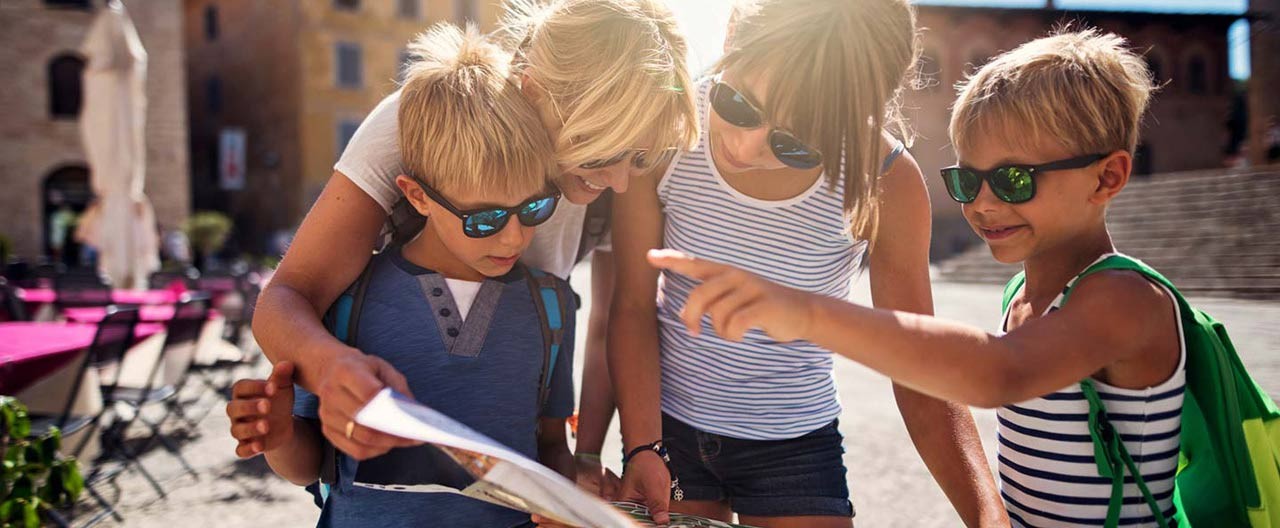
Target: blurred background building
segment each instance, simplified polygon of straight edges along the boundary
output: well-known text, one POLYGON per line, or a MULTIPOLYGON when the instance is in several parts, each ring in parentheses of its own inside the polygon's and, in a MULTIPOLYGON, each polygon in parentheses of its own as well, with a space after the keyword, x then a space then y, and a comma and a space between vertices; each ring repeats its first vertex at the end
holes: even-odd
MULTIPOLYGON (((86 59, 79 50, 97 10, 105 4, 102 0, 2 0, 0 10, 0 70, 10 77, 0 94, 0 239, 7 239, 12 255, 32 259, 55 256, 69 261, 75 259, 78 250, 69 230, 74 228, 74 215, 83 211, 92 198, 89 186, 89 169, 82 146, 78 118, 82 103, 81 81, 86 59)), ((153 204, 160 229, 174 229, 189 215, 191 199, 184 47, 183 9, 180 1, 131 1, 127 4, 149 58, 146 94, 148 101, 146 144, 146 191, 153 204)))
POLYGON ((196 209, 225 211, 238 227, 233 242, 242 251, 260 253, 275 250, 272 236, 295 228, 332 173, 332 166, 367 113, 385 96, 397 89, 409 39, 439 21, 474 22, 486 31, 496 26, 499 15, 499 3, 477 0, 185 0, 184 9, 187 90, 190 103, 193 204, 196 209))

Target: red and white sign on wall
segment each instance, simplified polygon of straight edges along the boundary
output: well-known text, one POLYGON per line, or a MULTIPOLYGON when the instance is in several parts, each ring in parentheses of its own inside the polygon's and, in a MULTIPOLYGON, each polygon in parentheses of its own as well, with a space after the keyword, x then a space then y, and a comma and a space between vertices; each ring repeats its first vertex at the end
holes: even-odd
POLYGON ((243 190, 245 186, 246 156, 246 135, 244 130, 239 128, 225 128, 220 131, 219 146, 219 187, 223 190, 243 190))

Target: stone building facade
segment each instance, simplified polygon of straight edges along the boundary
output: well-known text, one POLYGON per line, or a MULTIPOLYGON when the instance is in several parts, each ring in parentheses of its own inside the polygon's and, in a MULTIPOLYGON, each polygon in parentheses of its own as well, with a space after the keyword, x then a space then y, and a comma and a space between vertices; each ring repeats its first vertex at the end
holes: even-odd
POLYGON ((257 253, 273 251, 272 234, 294 228, 323 188, 343 147, 365 116, 383 97, 397 89, 397 79, 409 40, 438 21, 473 21, 485 31, 496 27, 501 10, 498 0, 185 0, 187 69, 191 122, 192 183, 196 208, 225 210, 233 216, 241 251, 257 253), (244 187, 226 186, 219 154, 222 135, 229 129, 244 132, 244 187))
POLYGON ((1251 25, 1250 29, 1251 57, 1252 64, 1249 85, 1249 141, 1248 145, 1250 162, 1255 165, 1280 163, 1280 116, 1280 0, 1250 0, 1251 25))
POLYGON ((1143 129, 1135 170, 1139 175, 1221 167, 1228 138, 1227 120, 1231 107, 1233 86, 1228 71, 1228 28, 1239 16, 1200 14, 1139 13, 1106 11, 1069 11, 1033 8, 1021 9, 924 5, 918 7, 919 26, 923 28, 921 71, 928 86, 905 97, 905 114, 919 136, 911 150, 925 173, 935 213, 933 258, 948 256, 977 241, 960 215, 960 207, 947 197, 936 170, 956 162, 947 134, 950 107, 955 97, 954 85, 991 57, 1051 31, 1058 23, 1076 21, 1124 36, 1136 49, 1144 50, 1150 66, 1164 85, 1154 100, 1143 129))
MULTIPOLYGON (((3 0, 0 9, 0 68, 9 80, 0 92, 0 183, 0 235, 12 241, 14 256, 35 262, 48 254, 50 194, 64 198, 74 210, 81 210, 90 197, 88 187, 89 169, 82 146, 77 118, 81 97, 78 80, 83 61, 79 48, 103 0, 3 0)), ((177 228, 190 212, 186 93, 184 69, 182 6, 170 0, 126 0, 125 4, 148 54, 146 145, 146 188, 161 230, 177 228)))

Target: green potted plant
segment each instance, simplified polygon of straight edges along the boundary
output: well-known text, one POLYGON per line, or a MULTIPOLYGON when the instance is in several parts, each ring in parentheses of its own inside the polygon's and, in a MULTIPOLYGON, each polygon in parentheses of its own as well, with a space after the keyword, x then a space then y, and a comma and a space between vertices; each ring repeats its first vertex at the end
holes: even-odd
POLYGON ((197 258, 203 268, 207 268, 207 260, 221 248, 228 238, 233 228, 233 221, 225 214, 214 211, 200 211, 190 216, 183 225, 183 230, 191 244, 198 254, 197 258))
POLYGON ((41 526, 42 520, 56 515, 55 510, 73 504, 84 489, 84 483, 75 458, 61 458, 58 453, 61 442, 60 430, 54 428, 40 437, 31 437, 31 426, 26 407, 12 397, 0 396, 0 458, 3 462, 3 468, 0 472, 0 528, 35 528, 41 526))

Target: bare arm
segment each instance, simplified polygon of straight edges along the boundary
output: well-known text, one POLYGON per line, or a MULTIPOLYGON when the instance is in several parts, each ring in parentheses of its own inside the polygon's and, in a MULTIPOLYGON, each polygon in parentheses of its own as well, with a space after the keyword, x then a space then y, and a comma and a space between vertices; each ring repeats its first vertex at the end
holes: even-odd
MULTIPOLYGON (((970 411, 963 405, 940 400, 894 383, 894 395, 908 432, 922 459, 957 511, 968 526, 1007 525, 1008 521, 970 411)), ((928 257, 931 228, 931 211, 926 187, 919 168, 909 154, 904 154, 882 179, 884 201, 880 214, 880 233, 870 251, 870 282, 874 307, 922 314, 933 314, 933 306, 928 267, 928 257)))
MULTIPOLYGON (((609 327, 606 352, 620 418, 624 447, 627 452, 662 438, 660 402, 660 376, 658 326, 656 302, 658 271, 647 264, 645 258, 647 251, 662 246, 663 218, 657 191, 660 171, 633 178, 631 190, 617 196, 614 203, 613 242, 615 269, 615 292, 609 317, 609 327)), ((639 500, 648 507, 656 522, 665 523, 668 518, 671 476, 661 459, 651 452, 639 454, 625 466, 620 500, 639 500)))
POLYGON ((615 401, 609 373, 606 345, 609 315, 614 284, 614 260, 612 252, 596 250, 592 260, 591 309, 589 315, 579 413, 579 424, 575 451, 579 453, 599 455, 615 411, 615 401))
POLYGON ((574 462, 568 448, 566 434, 566 420, 562 418, 553 418, 541 417, 539 421, 539 429, 537 441, 538 459, 540 463, 572 480, 575 476, 574 462))
POLYGON ((408 443, 357 425, 351 435, 346 434, 346 424, 354 419, 355 413, 382 388, 389 385, 409 395, 404 378, 390 366, 340 342, 325 329, 320 319, 331 304, 359 275, 368 262, 386 215, 379 205, 342 174, 335 172, 302 224, 279 268, 260 296, 253 320, 254 336, 272 362, 290 361, 296 364, 296 381, 321 399, 320 415, 324 436, 342 451, 359 459, 372 457, 408 443))
POLYGON ((265 458, 268 464, 276 474, 296 485, 305 486, 315 482, 320 478, 320 469, 323 457, 323 452, 320 433, 314 421, 293 417, 293 433, 289 443, 265 452, 265 458))

